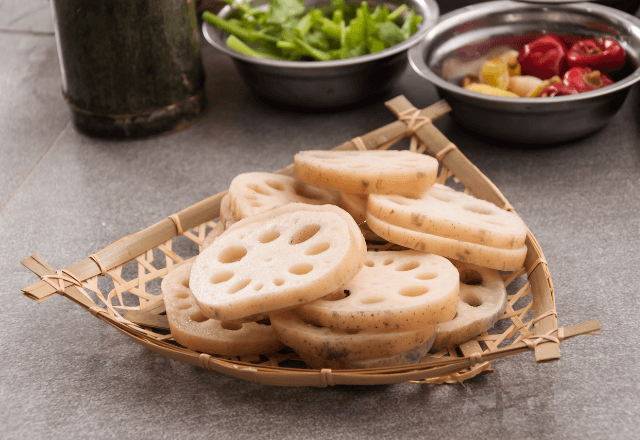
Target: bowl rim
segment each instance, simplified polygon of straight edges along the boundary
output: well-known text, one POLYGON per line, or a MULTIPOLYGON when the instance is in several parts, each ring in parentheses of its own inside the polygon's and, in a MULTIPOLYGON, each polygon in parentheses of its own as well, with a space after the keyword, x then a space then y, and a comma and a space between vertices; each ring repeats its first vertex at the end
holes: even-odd
POLYGON ((628 76, 612 85, 591 91, 577 94, 564 96, 527 98, 523 97, 515 98, 486 95, 476 92, 469 91, 458 85, 448 81, 436 74, 427 66, 424 54, 436 36, 441 32, 450 28, 452 23, 461 24, 456 21, 462 16, 467 16, 464 22, 480 18, 488 12, 512 13, 514 9, 522 8, 557 9, 575 9, 581 11, 589 10, 604 15, 612 15, 634 28, 640 36, 640 19, 623 11, 603 5, 586 2, 566 4, 552 3, 535 3, 505 0, 487 2, 477 5, 463 7, 441 16, 436 24, 428 31, 420 42, 408 50, 409 63, 415 72, 438 88, 444 89, 459 96, 474 100, 480 100, 493 102, 497 104, 514 104, 538 107, 560 102, 564 103, 598 98, 627 88, 640 81, 640 65, 628 76))
MULTIPOLYGON (((202 31, 206 41, 220 51, 233 58, 253 64, 280 68, 284 67, 296 69, 321 69, 335 67, 351 66, 385 58, 402 52, 419 43, 426 34, 435 24, 438 20, 440 13, 439 7, 436 0, 402 0, 401 3, 411 5, 421 3, 425 5, 425 10, 429 12, 420 24, 418 31, 405 41, 375 53, 340 60, 318 61, 285 61, 253 57, 233 50, 222 44, 216 34, 217 29, 205 20, 202 20, 202 31)), ((223 19, 232 9, 230 5, 226 5, 217 15, 223 19)), ((357 0, 358 4, 363 0, 357 0)))

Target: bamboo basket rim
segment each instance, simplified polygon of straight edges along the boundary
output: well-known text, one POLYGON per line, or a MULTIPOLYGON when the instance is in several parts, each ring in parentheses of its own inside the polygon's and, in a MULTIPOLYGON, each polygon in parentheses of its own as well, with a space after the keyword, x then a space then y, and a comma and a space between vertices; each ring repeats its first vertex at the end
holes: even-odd
MULTIPOLYGON (((538 242, 528 228, 526 242, 528 249, 523 270, 504 275, 505 284, 526 275, 524 286, 510 299, 510 304, 530 294, 531 302, 517 313, 510 305, 502 319, 509 318, 518 324, 508 330, 510 336, 521 335, 506 347, 499 348, 486 333, 456 348, 463 352, 461 357, 450 349, 440 356, 429 356, 418 364, 351 370, 309 369, 280 366, 279 362, 292 358, 280 354, 266 362, 257 363, 241 359, 219 357, 190 350, 170 341, 171 335, 160 335, 152 330, 161 326, 145 319, 160 319, 157 311, 162 309, 161 295, 154 297, 144 293, 144 276, 133 281, 121 280, 119 272, 124 265, 137 260, 143 271, 152 269, 143 257, 159 247, 172 263, 161 269, 154 269, 156 277, 163 277, 171 268, 187 261, 172 253, 170 240, 183 235, 202 245, 207 225, 219 216, 221 200, 228 191, 224 191, 189 207, 143 230, 119 240, 102 250, 63 270, 56 270, 34 254, 20 262, 42 279, 21 290, 23 294, 39 303, 58 293, 68 298, 151 351, 171 359, 245 380, 269 385, 286 386, 374 385, 406 382, 417 383, 458 383, 480 374, 492 371, 491 364, 494 360, 533 350, 537 363, 560 359, 559 345, 563 340, 583 334, 597 334, 601 324, 595 320, 567 327, 558 327, 555 294, 547 262, 538 242), (139 290, 140 308, 122 316, 110 303, 108 299, 120 295, 115 287, 106 299, 98 288, 98 279, 108 275, 123 282, 121 289, 139 290), (533 318, 524 322, 518 313, 523 311, 522 316, 533 310, 533 318), (85 291, 90 290, 105 306, 101 307, 85 291), (482 349, 479 341, 484 341, 487 349, 482 349), (139 315, 144 319, 129 321, 139 315)), ((443 167, 438 181, 443 184, 450 176, 465 186, 465 191, 507 210, 516 212, 495 185, 485 176, 432 123, 451 110, 446 101, 440 101, 422 110, 417 109, 401 94, 385 104, 398 117, 397 121, 346 142, 333 150, 385 149, 406 137, 411 137, 410 150, 420 153, 426 152, 434 156, 443 167)), ((293 164, 276 172, 292 176, 293 164)))

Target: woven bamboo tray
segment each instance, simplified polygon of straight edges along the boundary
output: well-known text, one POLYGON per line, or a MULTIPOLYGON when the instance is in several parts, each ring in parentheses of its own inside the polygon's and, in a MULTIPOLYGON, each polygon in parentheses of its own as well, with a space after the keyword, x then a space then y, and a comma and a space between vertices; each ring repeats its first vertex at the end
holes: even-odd
MULTIPOLYGON (((200 202, 142 231, 124 238, 64 270, 56 270, 35 255, 23 260, 22 264, 40 277, 40 281, 24 289, 23 294, 39 303, 58 293, 68 298, 153 352, 171 359, 253 382, 282 386, 374 385, 405 382, 418 383, 457 383, 492 370, 491 362, 497 359, 533 350, 537 363, 560 359, 559 345, 564 340, 578 335, 593 333, 601 328, 597 320, 558 329, 553 285, 545 258, 534 236, 528 231, 526 242, 528 249, 524 269, 502 274, 509 293, 507 309, 494 328, 459 346, 450 347, 428 355, 417 365, 350 370, 308 369, 289 349, 267 355, 238 358, 209 355, 184 348, 172 339, 159 286, 162 278, 172 269, 197 255, 207 234, 216 224, 224 191, 200 202)), ((403 95, 385 103, 399 120, 338 146, 337 150, 387 148, 406 137, 411 137, 409 148, 419 153, 427 152, 437 158, 441 165, 438 182, 452 185, 507 210, 514 210, 501 193, 431 122, 451 111, 446 102, 441 101, 423 110, 417 110, 403 95)), ((290 166, 277 172, 291 176, 294 168, 290 166)), ((383 248, 394 246, 390 243, 383 248)))

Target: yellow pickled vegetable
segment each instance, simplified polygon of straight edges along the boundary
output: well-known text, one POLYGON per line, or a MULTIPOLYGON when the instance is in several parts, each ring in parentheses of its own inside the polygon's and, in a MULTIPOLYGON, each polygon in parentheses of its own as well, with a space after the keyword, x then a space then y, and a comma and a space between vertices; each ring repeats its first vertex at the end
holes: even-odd
POLYGON ((484 63, 481 70, 480 78, 482 83, 499 89, 506 90, 509 83, 509 69, 506 62, 499 58, 494 58, 484 63))
POLYGON ((518 98, 519 96, 512 92, 499 88, 491 86, 487 84, 474 83, 464 87, 468 90, 476 92, 495 96, 504 97, 511 97, 518 98))
POLYGON ((500 55, 499 58, 507 64, 508 69, 510 76, 517 76, 521 74, 521 67, 517 60, 518 56, 519 56, 519 52, 515 50, 508 50, 500 55))
POLYGON ((530 93, 539 88, 545 81, 533 76, 521 75, 519 76, 514 76, 510 77, 509 85, 507 90, 511 91, 522 97, 526 97, 530 93))

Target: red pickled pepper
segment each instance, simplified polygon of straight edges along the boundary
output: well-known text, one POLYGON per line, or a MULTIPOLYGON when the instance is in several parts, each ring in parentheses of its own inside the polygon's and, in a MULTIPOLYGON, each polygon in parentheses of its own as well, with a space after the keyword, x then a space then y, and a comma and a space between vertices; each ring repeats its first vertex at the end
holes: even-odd
POLYGON ((567 51, 566 45, 557 37, 553 35, 546 35, 525 45, 521 50, 517 60, 520 63, 522 75, 529 75, 537 77, 541 79, 548 79, 556 75, 560 76, 565 72, 567 65, 566 57, 567 51))
POLYGON ((611 72, 616 71, 622 68, 626 61, 626 54, 624 50, 617 41, 611 38, 592 38, 590 39, 584 39, 577 42, 572 46, 567 53, 567 62, 570 67, 587 67, 604 72, 611 72))
POLYGON ((580 93, 586 92, 610 85, 614 83, 613 79, 606 74, 588 67, 572 67, 563 75, 562 84, 573 87, 580 93))

